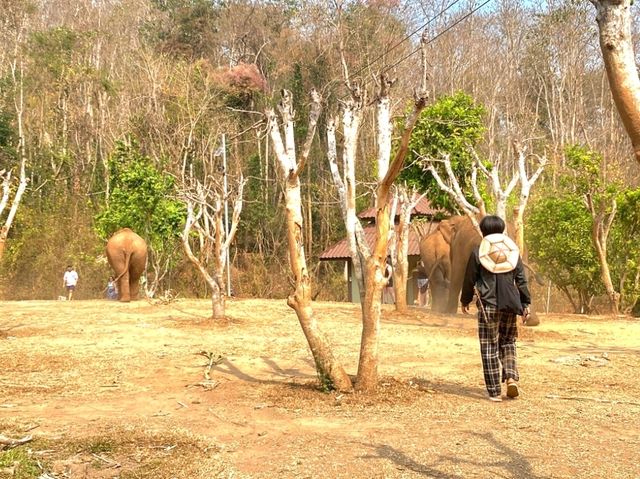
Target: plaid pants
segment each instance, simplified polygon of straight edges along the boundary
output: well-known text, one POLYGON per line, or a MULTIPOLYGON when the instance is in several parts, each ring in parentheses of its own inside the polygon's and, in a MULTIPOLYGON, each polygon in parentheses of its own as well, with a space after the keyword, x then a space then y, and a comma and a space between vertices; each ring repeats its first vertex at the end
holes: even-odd
POLYGON ((517 325, 517 318, 515 314, 497 311, 493 306, 484 305, 484 316, 481 309, 478 313, 479 336, 484 378, 487 390, 490 396, 501 396, 500 376, 502 373, 502 382, 512 378, 517 381, 519 377, 517 367, 516 340, 518 334, 517 325))

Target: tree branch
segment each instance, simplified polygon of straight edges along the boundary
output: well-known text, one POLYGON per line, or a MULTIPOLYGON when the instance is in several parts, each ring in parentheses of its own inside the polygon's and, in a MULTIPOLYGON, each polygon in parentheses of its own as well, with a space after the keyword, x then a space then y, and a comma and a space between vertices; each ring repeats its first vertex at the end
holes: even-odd
POLYGON ((313 89, 311 92, 311 97, 312 101, 307 134, 302 150, 295 174, 299 176, 303 169, 309 156, 312 143, 315 135, 318 119, 320 115, 322 98, 317 90, 313 89))

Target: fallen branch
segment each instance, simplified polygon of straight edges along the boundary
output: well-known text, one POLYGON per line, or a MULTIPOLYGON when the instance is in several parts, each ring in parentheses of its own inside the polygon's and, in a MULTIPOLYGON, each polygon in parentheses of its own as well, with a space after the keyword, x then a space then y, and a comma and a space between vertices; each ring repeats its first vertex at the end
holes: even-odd
POLYGON ((219 381, 213 380, 205 380, 197 383, 186 385, 187 388, 192 387, 203 387, 203 389, 207 391, 215 389, 220 383, 219 381))
POLYGON ((93 453, 92 456, 104 462, 110 466, 108 467, 116 468, 120 468, 121 466, 122 465, 117 462, 112 460, 104 457, 98 454, 93 453))
POLYGON ((0 450, 9 449, 13 448, 26 443, 32 441, 33 439, 31 435, 26 436, 20 439, 13 439, 3 435, 0 435, 0 450))
POLYGON ((627 401, 615 400, 611 400, 599 398, 595 398, 576 396, 547 395, 546 398, 553 399, 571 400, 582 401, 589 401, 601 403, 620 404, 640 406, 640 402, 627 401))

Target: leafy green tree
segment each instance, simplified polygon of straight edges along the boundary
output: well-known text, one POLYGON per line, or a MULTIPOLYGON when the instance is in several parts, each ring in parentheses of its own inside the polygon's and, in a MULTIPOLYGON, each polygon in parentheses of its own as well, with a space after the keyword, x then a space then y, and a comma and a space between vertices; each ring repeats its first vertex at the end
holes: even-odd
POLYGON ((591 240, 591 227, 592 219, 579 195, 567 193, 558 195, 550 192, 533 204, 527 219, 527 226, 529 250, 529 257, 537 266, 542 274, 549 278, 567 297, 572 304, 576 313, 589 313, 593 296, 603 291, 599 278, 599 264, 591 240))
POLYGON ((101 238, 105 239, 121 228, 128 227, 144 238, 150 247, 150 260, 154 275, 147 289, 148 294, 153 294, 157 288, 159 283, 168 271, 176 254, 180 249, 177 245, 186 216, 185 206, 175 198, 176 194, 174 178, 168 174, 160 171, 153 163, 151 159, 141 153, 135 141, 118 141, 108 163, 112 192, 104 210, 95 217, 96 230, 101 238))
POLYGON ((621 307, 623 312, 628 312, 635 310, 640 298, 640 246, 637 239, 640 232, 640 188, 623 191, 617 196, 618 212, 612 233, 611 244, 612 268, 614 278, 619 286, 621 307))
POLYGON ((530 257, 539 267, 570 299, 576 311, 583 313, 591 311, 591 298, 605 292, 613 305, 612 296, 625 313, 631 311, 637 303, 640 292, 640 248, 636 240, 640 227, 640 190, 623 188, 620 184, 605 180, 602 170, 603 158, 599 153, 580 145, 569 145, 565 151, 567 169, 559 176, 559 187, 537 201, 529 219, 529 233, 530 257))
POLYGON ((609 262, 608 246, 610 233, 617 210, 617 195, 620 187, 612 182, 607 182, 602 173, 603 158, 601 154, 581 145, 569 145, 564 152, 571 172, 564 180, 569 190, 581 196, 592 219, 590 236, 600 265, 601 280, 606 290, 612 313, 617 314, 619 310, 620 293, 616 290, 609 262))
MULTIPOLYGON (((483 137, 485 130, 483 119, 485 107, 475 102, 473 98, 464 92, 458 92, 453 95, 440 97, 435 103, 424 109, 412 135, 404 171, 399 179, 426 193, 435 206, 454 211, 454 206, 448 194, 440 189, 431 173, 424 170, 421 157, 439 160, 443 155, 449 155, 454 172, 463 190, 471 195, 471 168, 473 157, 470 148, 476 146, 483 137)), ((443 171, 437 166, 439 172, 443 171)))

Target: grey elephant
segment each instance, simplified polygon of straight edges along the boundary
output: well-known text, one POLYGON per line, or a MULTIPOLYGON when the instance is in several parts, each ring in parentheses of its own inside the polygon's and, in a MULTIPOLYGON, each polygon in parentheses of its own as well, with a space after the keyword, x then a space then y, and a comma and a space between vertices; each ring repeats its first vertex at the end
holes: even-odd
POLYGON ((419 246, 421 261, 423 266, 423 270, 429 280, 429 284, 432 300, 432 310, 436 312, 446 312, 449 296, 451 270, 450 253, 450 244, 453 227, 465 218, 459 216, 442 221, 434 231, 422 239, 419 246))
POLYGON ((128 228, 123 228, 116 232, 108 241, 106 247, 106 253, 108 261, 116 276, 115 280, 118 290, 118 299, 123 302, 128 302, 132 299, 137 299, 139 292, 139 280, 145 270, 147 261, 147 246, 145 240, 128 228))

